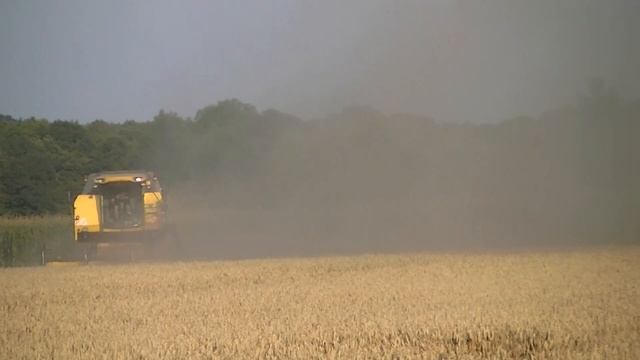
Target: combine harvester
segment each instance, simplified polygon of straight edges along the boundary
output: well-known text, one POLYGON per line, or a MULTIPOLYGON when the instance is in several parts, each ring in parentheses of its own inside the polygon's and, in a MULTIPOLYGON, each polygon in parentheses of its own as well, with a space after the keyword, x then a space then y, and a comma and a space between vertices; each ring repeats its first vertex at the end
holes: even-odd
POLYGON ((128 171, 110 171, 91 174, 87 177, 82 193, 75 198, 73 206, 74 228, 74 250, 48 249, 43 254, 43 260, 47 263, 57 262, 107 260, 131 260, 169 257, 175 255, 176 248, 175 233, 167 222, 167 208, 162 189, 158 179, 152 172, 141 170, 132 170, 128 171))

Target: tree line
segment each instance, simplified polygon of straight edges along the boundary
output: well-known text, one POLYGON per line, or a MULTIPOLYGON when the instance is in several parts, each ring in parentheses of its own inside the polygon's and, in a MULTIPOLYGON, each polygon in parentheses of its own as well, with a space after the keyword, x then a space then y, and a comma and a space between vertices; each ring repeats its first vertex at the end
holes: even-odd
POLYGON ((114 123, 98 120, 84 124, 72 121, 37 119, 17 119, 0 114, 0 216, 11 216, 68 213, 70 198, 81 189, 85 175, 95 171, 141 168, 155 171, 176 196, 217 207, 284 209, 307 209, 315 220, 326 219, 327 228, 341 228, 331 214, 364 207, 390 223, 387 228, 408 230, 418 222, 475 233, 498 234, 508 228, 509 235, 537 233, 531 226, 560 233, 569 230, 635 240, 640 236, 640 101, 625 100, 601 81, 593 81, 575 103, 543 113, 538 117, 521 117, 490 124, 442 123, 420 116, 388 115, 366 107, 348 108, 324 118, 305 121, 275 110, 258 111, 255 107, 237 100, 226 100, 199 110, 193 119, 161 110, 151 121, 114 123))

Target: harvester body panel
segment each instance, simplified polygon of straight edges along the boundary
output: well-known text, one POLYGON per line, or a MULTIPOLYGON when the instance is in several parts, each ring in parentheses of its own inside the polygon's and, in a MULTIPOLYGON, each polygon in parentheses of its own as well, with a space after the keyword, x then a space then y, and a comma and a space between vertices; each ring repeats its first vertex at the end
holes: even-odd
POLYGON ((163 207, 163 201, 161 192, 144 192, 144 219, 145 227, 149 229, 156 229, 160 228, 163 224, 165 215, 163 207))
POLYGON ((76 242, 78 239, 78 234, 81 232, 89 232, 93 233, 101 231, 100 225, 101 225, 99 208, 100 210, 101 204, 101 195, 81 194, 74 200, 74 213, 75 211, 74 224, 75 229, 74 233, 76 242))

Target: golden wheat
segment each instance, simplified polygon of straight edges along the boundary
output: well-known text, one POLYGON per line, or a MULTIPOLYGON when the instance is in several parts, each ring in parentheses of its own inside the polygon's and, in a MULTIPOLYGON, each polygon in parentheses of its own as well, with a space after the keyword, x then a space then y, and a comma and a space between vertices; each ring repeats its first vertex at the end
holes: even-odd
POLYGON ((388 358, 464 359, 486 358, 567 359, 581 358, 640 359, 640 248, 631 247, 593 250, 508 254, 422 254, 224 262, 205 262, 4 269, 0 271, 0 358, 101 359, 129 358, 142 359, 277 358, 341 358, 345 359, 388 358))

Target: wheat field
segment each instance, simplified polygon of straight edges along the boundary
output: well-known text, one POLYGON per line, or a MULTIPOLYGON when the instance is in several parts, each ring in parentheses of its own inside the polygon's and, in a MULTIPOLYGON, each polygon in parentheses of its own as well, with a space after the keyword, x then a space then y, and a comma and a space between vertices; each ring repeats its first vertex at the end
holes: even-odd
POLYGON ((0 269, 0 359, 225 359, 402 358, 446 359, 635 359, 640 358, 640 247, 518 253, 365 255, 350 257, 207 262, 117 264, 94 264, 79 266, 0 269))

